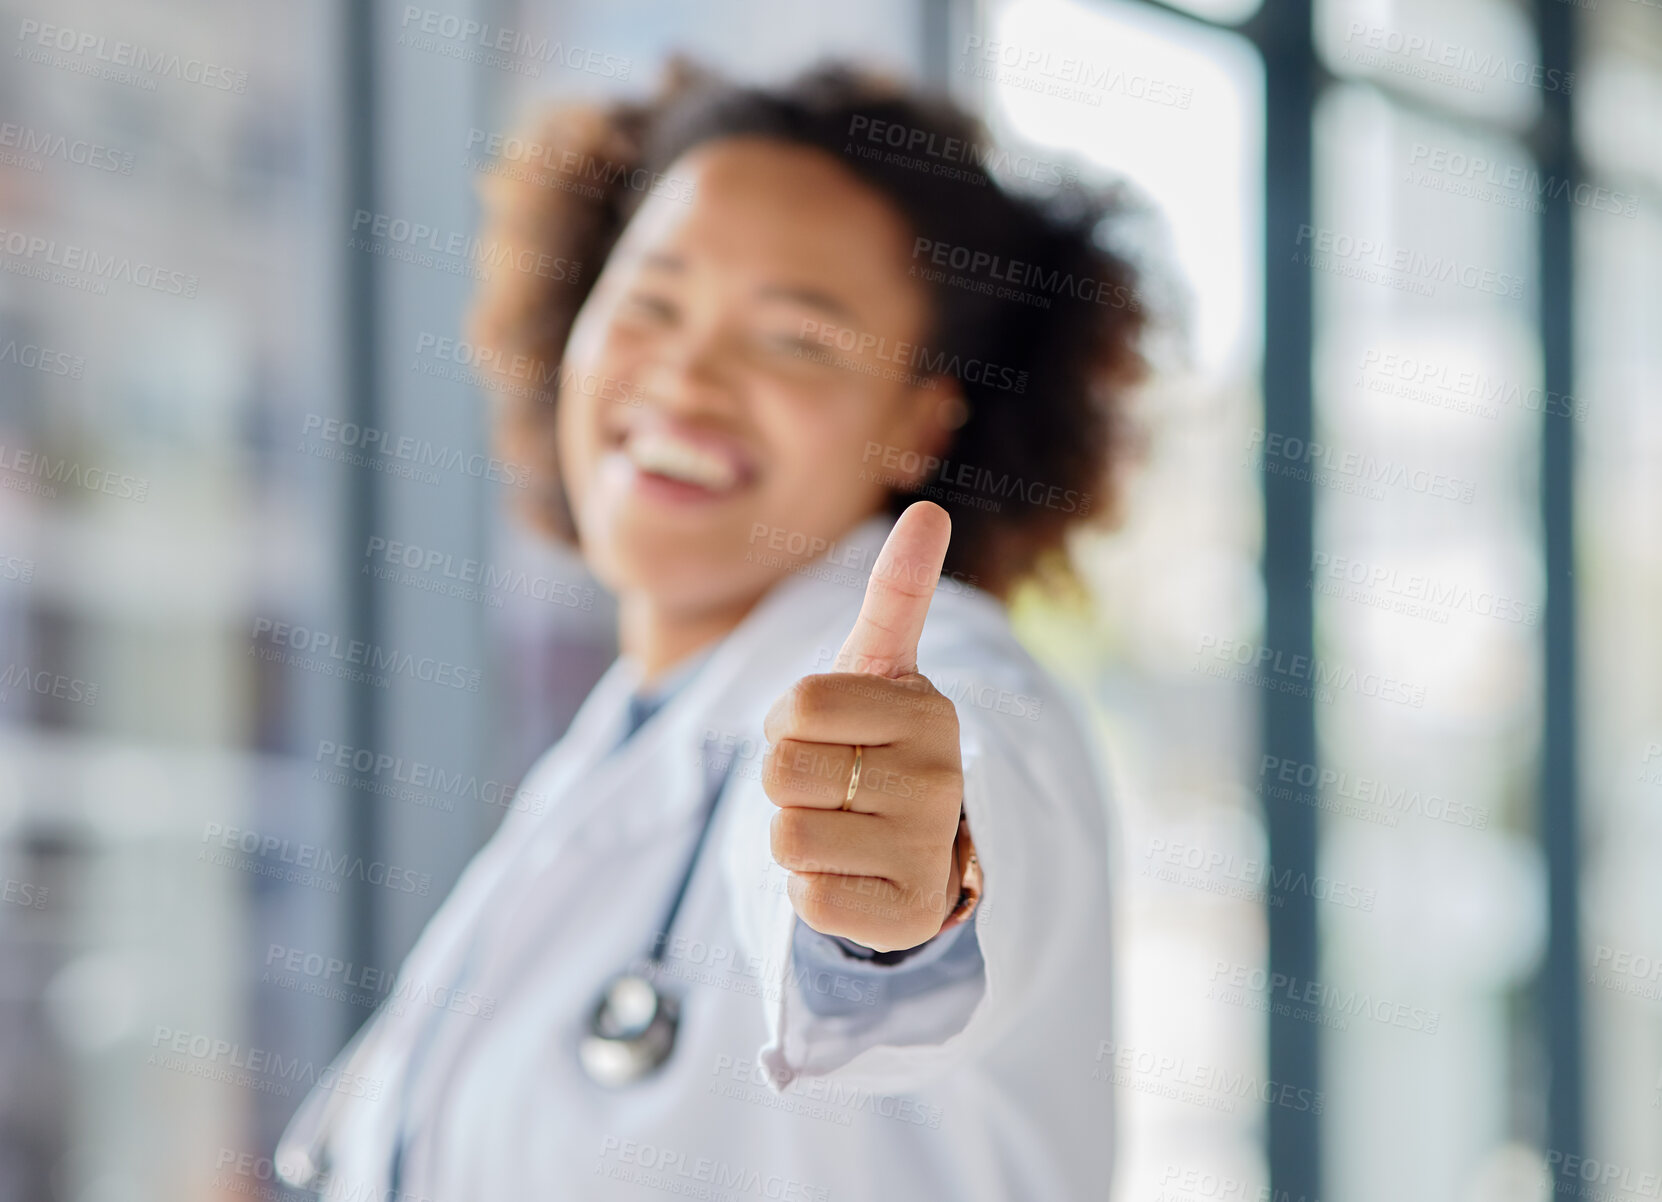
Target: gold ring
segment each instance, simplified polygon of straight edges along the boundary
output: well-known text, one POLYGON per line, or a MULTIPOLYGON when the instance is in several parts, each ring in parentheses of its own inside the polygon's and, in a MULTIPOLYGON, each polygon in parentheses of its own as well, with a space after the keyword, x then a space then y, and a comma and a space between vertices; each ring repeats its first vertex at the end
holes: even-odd
POLYGON ((863 748, 859 745, 853 745, 854 753, 854 758, 851 776, 844 801, 840 808, 845 811, 849 810, 858 789, 861 774, 863 759, 863 748))

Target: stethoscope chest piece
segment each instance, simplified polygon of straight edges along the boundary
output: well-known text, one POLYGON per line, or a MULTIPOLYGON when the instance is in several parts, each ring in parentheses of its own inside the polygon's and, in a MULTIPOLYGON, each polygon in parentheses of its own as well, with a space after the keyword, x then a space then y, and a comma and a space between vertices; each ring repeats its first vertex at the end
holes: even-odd
POLYGON ((679 1021, 679 1004, 676 998, 661 993, 646 976, 627 972, 614 978, 599 999, 590 1018, 589 1032, 579 1044, 579 1057, 588 1076, 600 1085, 617 1088, 633 1083, 657 1070, 672 1055, 679 1021))
POLYGON ((718 772, 713 761, 702 822, 672 900, 645 957, 634 962, 629 969, 613 977, 599 997, 590 1016, 589 1031, 579 1044, 579 1059, 588 1076, 603 1087, 618 1088, 632 1084, 658 1070, 672 1056, 678 1031, 680 1000, 660 992, 652 980, 661 968, 662 951, 686 897, 733 761, 731 756, 721 759, 718 772))

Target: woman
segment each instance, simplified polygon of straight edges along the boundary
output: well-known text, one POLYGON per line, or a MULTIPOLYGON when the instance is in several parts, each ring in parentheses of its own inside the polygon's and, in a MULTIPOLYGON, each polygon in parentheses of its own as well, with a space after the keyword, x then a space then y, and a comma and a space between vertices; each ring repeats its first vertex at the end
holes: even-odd
POLYGON ((279 1167, 331 1198, 424 1199, 759 1197, 782 1199, 1070 1199, 1106 1195, 1112 1093, 1093 1071, 1111 1034, 1106 811, 1085 728, 1013 638, 1000 603, 1093 508, 1114 451, 1123 392, 1142 371, 1134 272, 1091 238, 1112 204, 1065 186, 1043 203, 1004 192, 980 167, 988 142, 962 114, 842 70, 820 70, 779 91, 740 90, 679 66, 650 104, 554 113, 534 139, 561 171, 496 177, 486 241, 583 264, 580 286, 537 272, 504 272, 483 289, 473 327, 506 375, 559 380, 553 395, 522 388, 499 424, 509 458, 534 465, 533 518, 576 546, 619 601, 620 656, 524 787, 550 804, 513 813, 472 863, 405 963, 398 996, 435 999, 376 1016, 290 1126, 279 1167))

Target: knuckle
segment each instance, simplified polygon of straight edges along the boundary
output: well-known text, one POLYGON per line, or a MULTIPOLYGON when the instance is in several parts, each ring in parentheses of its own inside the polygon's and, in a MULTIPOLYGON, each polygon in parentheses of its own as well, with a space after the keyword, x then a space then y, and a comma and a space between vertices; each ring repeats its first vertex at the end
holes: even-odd
POLYGON ((770 824, 770 848, 776 862, 788 868, 796 868, 804 863, 809 843, 804 827, 801 814, 790 809, 780 809, 774 815, 770 824))
POLYGON ((794 776, 793 751, 797 745, 790 739, 782 739, 770 746, 764 757, 763 769, 764 779, 777 787, 787 786, 794 776))
POLYGON ((852 698, 865 705, 877 704, 891 704, 895 695, 892 681, 883 676, 869 672, 854 672, 835 677, 835 687, 840 694, 852 698))
POLYGON ((799 876, 794 879, 798 882, 796 893, 796 909, 798 914, 808 925, 816 930, 829 933, 837 925, 834 909, 828 904, 824 890, 815 879, 799 876))
POLYGON ((892 690, 901 704, 914 711, 924 713, 932 711, 937 699, 944 699, 927 679, 921 676, 899 678, 890 682, 892 690))
POLYGON ((956 826, 956 816, 961 806, 964 794, 964 780, 961 766, 956 762, 944 766, 931 775, 935 799, 944 806, 949 806, 952 811, 954 830, 956 826))
POLYGON ((761 768, 761 778, 764 789, 770 797, 775 797, 777 788, 783 781, 779 748, 777 744, 768 747, 764 755, 761 768))
POLYGON ((955 772, 946 767, 926 767, 913 769, 904 776, 902 786, 909 799, 914 803, 914 811, 919 817, 926 818, 945 807, 949 799, 955 807, 960 790, 960 784, 955 772))
POLYGON ((827 677, 822 676, 809 676, 799 679, 790 689, 790 712, 794 728, 800 729, 813 723, 823 717, 828 705, 827 677))
POLYGON ((958 712, 955 703, 945 695, 932 689, 925 703, 930 718, 944 728, 949 729, 956 740, 958 728, 958 712))
POLYGON ((827 920, 835 922, 840 929, 860 926, 863 919, 863 912, 861 892, 866 878, 839 876, 824 876, 816 881, 818 901, 827 920))
POLYGON ((800 774, 793 765, 790 750, 786 748, 774 752, 769 760, 764 764, 763 775, 764 793, 779 806, 789 806, 801 800, 802 784, 800 774))
POLYGON ((911 853, 910 865, 921 880, 934 879, 936 875, 944 876, 949 868, 952 852, 951 835, 944 822, 932 818, 915 825, 910 849, 911 853))

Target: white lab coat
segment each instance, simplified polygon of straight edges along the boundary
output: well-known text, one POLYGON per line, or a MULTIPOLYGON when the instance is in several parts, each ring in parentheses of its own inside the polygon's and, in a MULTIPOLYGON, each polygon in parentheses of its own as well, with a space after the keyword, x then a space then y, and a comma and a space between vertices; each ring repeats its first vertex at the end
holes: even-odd
POLYGON ((948 581, 936 592, 919 649, 919 669, 958 703, 968 818, 985 878, 974 922, 985 971, 942 990, 857 1017, 816 1016, 802 1001, 808 987, 847 997, 843 983, 792 975, 793 911, 768 845, 772 806, 760 786, 763 715, 799 676, 828 669, 858 612, 866 578, 891 521, 867 521, 826 558, 775 587, 681 690, 614 755, 638 673, 622 659, 599 681, 562 740, 529 771, 523 794, 550 800, 544 813, 513 812, 465 872, 408 957, 394 995, 407 1000, 373 1017, 289 1126, 277 1163, 294 1173, 299 1151, 326 1146, 323 1197, 387 1202, 523 1202, 530 1199, 764 1198, 792 1202, 947 1199, 1046 1202, 1107 1197, 1112 1159, 1112 1090, 1098 1049, 1111 1038, 1108 829, 1104 790, 1086 725, 1014 639, 995 599, 948 581), (613 1091, 585 1076, 576 1053, 602 985, 644 953, 679 880, 702 818, 706 735, 732 734, 738 758, 676 925, 667 985, 683 997, 675 1054, 653 1077, 613 1091), (398 1131, 408 1132, 400 1192, 388 1198, 388 1168, 398 1131))

